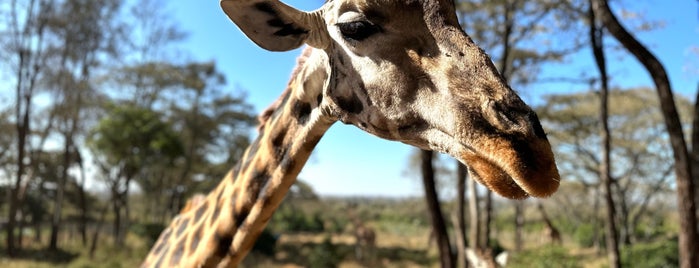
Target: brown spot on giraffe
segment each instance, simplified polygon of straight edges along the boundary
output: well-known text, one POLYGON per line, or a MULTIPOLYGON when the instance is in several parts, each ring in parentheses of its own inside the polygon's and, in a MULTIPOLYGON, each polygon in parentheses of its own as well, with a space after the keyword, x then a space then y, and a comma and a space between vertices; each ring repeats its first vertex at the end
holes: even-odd
POLYGON ((287 88, 280 97, 260 118, 260 135, 247 150, 237 167, 198 206, 179 215, 165 231, 142 266, 176 265, 182 267, 235 267, 245 256, 296 178, 318 141, 335 122, 350 124, 381 138, 401 142, 424 149, 447 153, 469 166, 479 181, 500 195, 511 198, 546 197, 557 191, 560 179, 549 143, 535 114, 503 80, 488 57, 460 28, 452 0, 330 0, 316 11, 302 12, 276 0, 222 0, 221 6, 228 17, 255 43, 268 50, 285 51, 307 44, 287 88))

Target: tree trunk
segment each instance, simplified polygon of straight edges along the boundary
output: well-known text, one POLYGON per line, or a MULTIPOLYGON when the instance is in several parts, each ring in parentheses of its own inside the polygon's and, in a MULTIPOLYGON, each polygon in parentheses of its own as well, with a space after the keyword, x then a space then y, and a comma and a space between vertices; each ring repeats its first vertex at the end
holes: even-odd
POLYGON ((444 218, 441 209, 436 189, 435 179, 432 161, 433 159, 433 152, 431 151, 421 150, 422 170, 422 179, 425 192, 425 196, 430 214, 432 224, 440 255, 440 260, 442 268, 450 268, 455 267, 455 265, 444 218))
MULTIPOLYGON (((464 229, 461 229, 455 226, 454 231, 456 247, 457 250, 456 255, 456 262, 454 267, 460 268, 461 267, 468 267, 468 262, 466 258, 466 253, 467 247, 465 243, 465 239, 461 240, 458 238, 465 237, 464 232, 463 234, 464 229)), ((458 212, 452 213, 452 222, 457 226, 459 221, 458 216, 458 212)))
POLYGON ((105 206, 101 211, 99 221, 98 221, 93 234, 93 238, 89 249, 89 255, 90 259, 93 259, 97 248, 99 237, 99 233, 100 235, 102 225, 105 220, 106 215, 108 210, 108 206, 105 206))
POLYGON ((25 165, 27 138, 30 133, 30 118, 33 94, 37 78, 43 64, 40 60, 43 60, 43 37, 46 21, 37 19, 34 14, 41 14, 43 6, 32 0, 25 6, 18 7, 15 0, 10 5, 11 28, 9 32, 13 33, 8 37, 17 46, 13 52, 17 57, 17 77, 15 111, 16 115, 17 147, 18 152, 17 159, 16 181, 10 187, 10 193, 8 215, 8 223, 6 227, 6 253, 11 257, 15 256, 17 248, 15 238, 16 216, 22 206, 23 200, 19 193, 25 171, 25 165), (16 14, 21 7, 27 9, 26 14, 16 14), (17 29, 21 24, 24 29, 17 29), (23 19, 23 23, 16 20, 23 19))
POLYGON ((469 231, 469 246, 475 250, 479 249, 480 247, 478 238, 480 233, 481 226, 480 221, 480 214, 479 201, 478 194, 476 189, 477 185, 474 179, 470 178, 467 182, 468 191, 469 199, 468 206, 469 204, 469 218, 470 222, 469 231))
POLYGON ((57 182, 57 191, 54 202, 54 206, 51 224, 51 228, 50 241, 48 249, 54 251, 58 250, 58 235, 60 231, 61 222, 62 206, 63 202, 66 183, 68 180, 68 170, 70 166, 71 160, 71 151, 72 143, 71 145, 72 138, 70 134, 67 134, 64 136, 65 140, 64 146, 63 165, 62 170, 57 182))
POLYGON ((113 228, 112 232, 115 245, 120 245, 121 229, 121 210, 120 197, 118 193, 113 196, 112 204, 112 208, 114 215, 113 228))
POLYGON ((515 250, 517 252, 521 251, 523 243, 522 236, 522 229, 524 225, 524 215, 523 211, 524 207, 524 200, 514 200, 515 214, 515 232, 514 236, 515 250))
POLYGON ((486 191, 485 202, 484 206, 485 214, 483 218, 481 239, 480 246, 485 249, 490 248, 490 244, 492 215, 492 192, 488 188, 486 191))
POLYGON ((468 265, 465 254, 468 246, 466 238, 465 209, 466 179, 467 181, 467 167, 459 162, 457 160, 457 210, 455 223, 457 250, 457 258, 459 266, 467 267, 468 265))
POLYGON ((80 227, 81 238, 83 246, 87 246, 88 241, 87 234, 88 215, 89 211, 88 210, 88 206, 86 198, 85 187, 86 175, 85 168, 82 159, 76 148, 77 157, 78 157, 77 161, 80 169, 81 179, 78 185, 79 200, 80 204, 79 203, 80 209, 80 224, 79 229, 80 227))
POLYGON ((693 181, 695 188, 695 200, 696 214, 699 218, 699 206, 696 204, 699 204, 699 82, 697 88, 693 116, 692 132, 691 136, 692 140, 691 160, 692 169, 691 167, 693 181))
POLYGON ((629 33, 619 22, 610 9, 606 0, 593 0, 593 4, 596 15, 600 18, 604 25, 615 38, 645 66, 654 81, 660 102, 661 110, 663 114, 673 150, 673 156, 675 160, 675 167, 678 207, 680 222, 679 242, 680 268, 699 267, 699 252, 697 232, 697 224, 694 181, 690 178, 692 174, 688 150, 684 137, 682 127, 674 101, 673 95, 668 77, 664 67, 653 54, 649 51, 629 33))
POLYGON ((611 147, 610 132, 608 122, 608 95, 609 91, 603 40, 603 30, 597 27, 596 12, 592 7, 592 0, 590 0, 590 8, 589 12, 590 26, 590 40, 594 57, 600 76, 600 119, 601 125, 600 134, 602 146, 602 159, 599 172, 603 190, 606 209, 606 218, 605 222, 606 238, 606 246, 608 257, 610 267, 616 268, 621 267, 621 263, 619 251, 617 228, 615 223, 616 219, 615 214, 615 205, 613 197, 610 156, 611 147))
POLYGON ((21 205, 21 198, 19 197, 19 193, 22 182, 22 178, 25 172, 25 167, 26 139, 29 134, 29 119, 31 100, 31 94, 27 93, 23 94, 21 88, 21 77, 17 89, 17 120, 16 127, 18 136, 17 143, 18 156, 17 159, 17 170, 14 185, 10 190, 10 201, 8 215, 8 223, 6 227, 7 251, 8 255, 11 257, 15 256, 16 250, 15 237, 15 227, 17 223, 17 215, 21 205))
POLYGON ((601 249, 602 249, 601 242, 600 229, 598 226, 600 221, 598 213, 600 204, 600 192, 599 187, 594 187, 593 210, 593 216, 591 226, 592 224, 592 240, 595 251, 598 256, 602 254, 601 249))

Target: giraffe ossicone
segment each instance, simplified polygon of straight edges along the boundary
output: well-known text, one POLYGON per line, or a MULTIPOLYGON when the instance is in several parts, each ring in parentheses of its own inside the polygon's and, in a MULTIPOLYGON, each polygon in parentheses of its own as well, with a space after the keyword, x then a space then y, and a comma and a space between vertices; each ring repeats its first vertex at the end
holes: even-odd
POLYGON ((309 12, 300 11, 276 0, 222 0, 220 4, 227 16, 255 43, 268 50, 277 51, 291 50, 306 44, 305 58, 299 65, 274 111, 268 114, 259 136, 246 151, 241 160, 203 201, 177 217, 163 233, 142 266, 235 267, 251 248, 324 133, 337 121, 352 125, 378 137, 449 154, 467 165, 475 179, 502 196, 515 199, 549 196, 557 190, 560 179, 550 145, 536 115, 503 80, 489 58, 460 28, 452 0, 329 0, 320 9, 309 12))

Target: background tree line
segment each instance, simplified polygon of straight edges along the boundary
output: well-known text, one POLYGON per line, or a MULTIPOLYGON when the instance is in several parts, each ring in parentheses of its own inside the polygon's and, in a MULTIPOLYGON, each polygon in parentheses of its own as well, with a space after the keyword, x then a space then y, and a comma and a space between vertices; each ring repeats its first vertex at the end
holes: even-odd
POLYGON ((9 257, 17 256, 27 243, 26 228, 33 228, 36 243, 44 243, 43 232, 49 225, 48 250, 59 251, 59 235, 69 228, 77 228, 82 245, 95 247, 102 221, 112 221, 110 229, 115 245, 123 245, 126 233, 134 224, 165 223, 176 213, 189 194, 213 188, 216 179, 227 171, 227 164, 236 161, 248 142, 249 127, 254 121, 252 106, 246 102, 244 93, 230 88, 214 62, 185 61, 187 52, 177 49, 177 43, 187 36, 160 8, 165 3, 156 0, 142 1, 37 0, 13 1, 2 4, 2 71, 8 82, 3 90, 0 122, 3 130, 1 134, 0 176, 3 198, 1 203, 4 250, 9 257), (144 217, 135 217, 131 208, 134 189, 148 198, 142 198, 144 217))
MULTIPOLYGON (((8 82, 0 93, 0 189, 0 222, 5 256, 18 259, 37 248, 65 257, 67 244, 77 243, 92 256, 99 247, 137 248, 124 257, 139 260, 152 240, 192 194, 209 191, 247 147, 255 114, 244 93, 229 86, 214 62, 192 61, 178 45, 187 36, 162 8, 164 1, 13 0, 1 5, 0 75, 8 82), (129 243, 129 233, 146 237, 144 244, 129 243)), ((625 1, 612 1, 613 13, 605 0, 457 0, 457 9, 464 30, 489 53, 505 79, 524 96, 537 94, 526 90, 545 83, 575 84, 585 90, 546 96, 536 108, 552 143, 563 179, 560 192, 548 200, 503 201, 468 178, 468 167, 425 151, 408 160, 408 173, 421 174, 425 192, 425 207, 413 211, 393 210, 386 207, 406 205, 417 207, 415 200, 359 208, 363 217, 388 231, 406 221, 433 230, 439 263, 444 267, 468 266, 470 249, 479 259, 491 259, 503 249, 520 255, 514 258, 525 268, 528 259, 564 262, 570 255, 556 246, 555 231, 565 247, 593 248, 597 254, 606 254, 609 266, 631 266, 653 256, 658 265, 697 266, 696 207, 699 163, 699 126, 696 105, 687 96, 673 95, 662 66, 629 32, 654 31, 661 23, 636 17, 622 22, 634 26, 626 29, 617 22, 625 1), (654 87, 619 88, 609 84, 615 75, 607 70, 607 58, 637 56, 653 78, 654 87), (568 62, 582 51, 587 52, 596 69, 581 74, 553 75, 543 72, 544 67, 568 62), (532 235, 545 232, 552 248, 532 253, 532 235), (659 252, 670 245, 678 251, 659 252)), ((308 185, 299 184, 303 197, 291 195, 269 226, 273 232, 342 232, 349 221, 342 213, 348 205, 317 205, 319 198, 308 185), (335 220, 319 211, 331 206, 335 220)))

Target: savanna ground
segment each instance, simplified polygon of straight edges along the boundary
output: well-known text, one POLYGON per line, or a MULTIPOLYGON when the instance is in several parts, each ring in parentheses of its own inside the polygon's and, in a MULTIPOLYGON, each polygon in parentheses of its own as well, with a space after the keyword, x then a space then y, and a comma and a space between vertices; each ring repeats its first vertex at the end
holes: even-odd
MULTIPOLYGON (((425 209, 420 199, 409 200, 333 199, 329 200, 296 200, 284 204, 275 215, 266 232, 261 236, 256 249, 244 260, 243 267, 439 267, 438 253, 434 243, 429 241, 430 230, 425 209), (377 232, 377 246, 371 259, 360 261, 355 257, 352 221, 357 216, 377 232)), ((18 258, 10 259, 5 255, 0 255, 0 267, 136 267, 144 257, 158 232, 147 233, 138 222, 133 224, 123 246, 115 247, 106 227, 110 224, 105 222, 94 257, 89 258, 89 246, 83 246, 76 231, 67 227, 60 238, 60 251, 50 253, 44 249, 48 243, 48 229, 44 230, 41 243, 36 242, 34 233, 26 232, 24 240, 24 249, 18 258)), ((524 247, 521 252, 513 253, 513 228, 508 226, 508 212, 504 207, 494 218, 492 235, 496 251, 507 250, 510 254, 508 267, 606 267, 606 258, 602 250, 597 250, 591 246, 582 246, 586 230, 568 230, 562 225, 563 244, 550 246, 542 236, 542 223, 537 221, 532 209, 524 229, 524 247)), ((654 241, 628 247, 622 247, 622 256, 626 267, 676 267, 676 239, 660 236, 654 241)), ((4 253, 3 245, 0 250, 4 253)))

